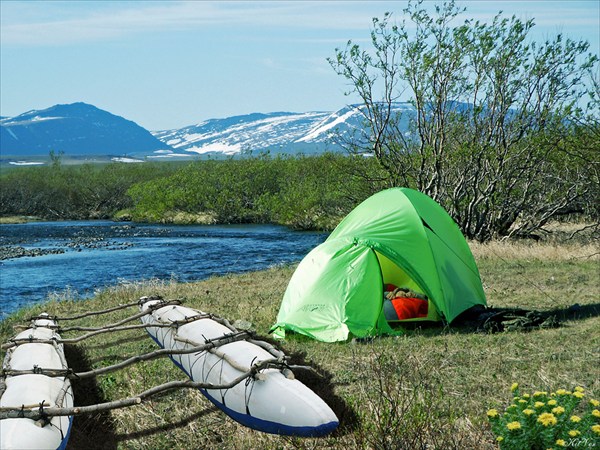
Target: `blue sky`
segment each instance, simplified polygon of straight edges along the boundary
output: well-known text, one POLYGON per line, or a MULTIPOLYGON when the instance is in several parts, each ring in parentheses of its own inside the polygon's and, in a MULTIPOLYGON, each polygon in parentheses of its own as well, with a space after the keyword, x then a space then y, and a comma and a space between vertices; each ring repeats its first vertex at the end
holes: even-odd
MULTIPOLYGON (((11 116, 33 109, 43 109, 58 103, 87 102, 134 121, 151 130, 178 128, 211 118, 258 112, 287 111, 333 111, 357 100, 343 95, 347 87, 343 79, 334 74, 326 59, 350 39, 368 46, 370 19, 390 10, 399 19, 407 1, 202 1, 102 1, 0 0, 0 115, 11 116)), ((562 33, 572 38, 589 40, 593 53, 600 54, 600 4, 599 0, 579 1, 479 1, 458 1, 468 10, 464 16, 489 22, 500 9, 506 15, 535 20, 536 26, 531 36, 538 41, 562 33)), ((424 4, 432 8, 436 3, 432 1, 424 4)))

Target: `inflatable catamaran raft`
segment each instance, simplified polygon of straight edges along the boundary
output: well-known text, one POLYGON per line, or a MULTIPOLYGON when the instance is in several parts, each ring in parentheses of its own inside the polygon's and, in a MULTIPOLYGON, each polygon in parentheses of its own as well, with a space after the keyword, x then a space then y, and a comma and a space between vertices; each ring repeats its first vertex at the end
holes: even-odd
MULTIPOLYGON (((73 407, 73 395, 70 382, 66 376, 67 364, 64 354, 63 345, 55 342, 61 338, 56 331, 57 325, 55 321, 47 319, 48 315, 42 315, 33 321, 30 328, 18 334, 13 339, 20 343, 7 351, 3 364, 3 381, 0 377, 0 407, 11 407, 31 410, 48 407, 73 407), (65 371, 65 376, 49 376, 45 374, 52 370, 65 371)), ((53 416, 34 421, 28 418, 9 418, 0 420, 0 449, 6 450, 13 449, 66 449, 73 416, 53 416)))
MULTIPOLYGON (((199 389, 209 400, 233 419, 244 425, 260 431, 284 435, 307 436, 323 436, 337 428, 339 422, 335 414, 324 401, 300 381, 295 379, 292 372, 287 369, 282 354, 265 343, 252 340, 249 333, 236 330, 225 322, 203 312, 177 305, 158 307, 140 319, 144 324, 159 326, 145 328, 151 337, 163 348, 181 350, 214 343, 214 347, 197 353, 173 354, 171 358, 194 382, 209 383, 218 386, 233 385, 229 388, 199 389), (247 372, 253 374, 241 382, 233 383, 247 372), (179 324, 176 328, 163 326, 175 322, 179 324)), ((140 301, 141 312, 151 309, 161 301, 143 297, 140 301)))

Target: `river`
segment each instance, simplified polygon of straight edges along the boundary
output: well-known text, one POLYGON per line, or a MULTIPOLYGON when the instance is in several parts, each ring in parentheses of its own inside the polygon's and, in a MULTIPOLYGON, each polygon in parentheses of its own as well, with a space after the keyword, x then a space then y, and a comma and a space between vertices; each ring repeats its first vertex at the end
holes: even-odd
POLYGON ((128 223, 105 221, 66 221, 62 222, 38 222, 10 225, 0 224, 0 252, 4 258, 0 263, 0 320, 21 307, 45 300, 49 294, 59 294, 68 289, 83 298, 92 296, 96 291, 111 285, 150 279, 186 281, 200 280, 215 275, 265 269, 271 266, 299 261, 314 247, 325 240, 328 234, 316 232, 299 232, 275 225, 177 226, 128 223), (15 257, 21 254, 33 256, 15 257))

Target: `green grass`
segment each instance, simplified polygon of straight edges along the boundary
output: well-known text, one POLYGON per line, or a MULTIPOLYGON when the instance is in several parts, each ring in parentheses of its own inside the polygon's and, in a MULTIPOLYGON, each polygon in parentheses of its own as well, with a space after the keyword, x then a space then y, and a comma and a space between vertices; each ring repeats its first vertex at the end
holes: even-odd
POLYGON ((0 224, 20 224, 37 221, 41 220, 42 219, 36 217, 30 216, 6 216, 4 217, 0 217, 0 224))
MULTIPOLYGON (((326 344, 299 337, 290 337, 280 346, 297 361, 303 360, 320 369, 325 377, 318 379, 297 373, 333 407, 341 421, 340 430, 328 437, 317 439, 286 438, 253 431, 230 420, 197 391, 188 390, 169 393, 141 405, 94 416, 76 417, 70 448, 179 449, 204 448, 217 449, 424 448, 496 449, 496 444, 485 414, 489 408, 504 409, 511 402, 510 385, 518 381, 522 392, 583 386, 590 397, 600 397, 600 332, 600 297, 599 260, 596 247, 580 245, 496 243, 473 246, 490 306, 542 310, 564 310, 576 303, 580 305, 579 313, 569 315, 559 328, 526 332, 478 333, 466 328, 448 327, 417 328, 395 338, 385 337, 366 342, 326 344)), ((152 281, 110 288, 83 302, 72 291, 28 310, 22 310, 0 323, 0 338, 4 341, 14 334, 13 326, 31 315, 44 311, 61 316, 128 303, 151 293, 185 300, 185 305, 235 320, 249 320, 263 337, 274 322, 283 293, 294 267, 277 267, 263 272, 217 277, 191 284, 152 281)), ((186 378, 167 358, 144 363, 100 378, 93 382, 74 382, 77 405, 131 396, 166 381, 186 378)), ((111 336, 103 335, 67 349, 67 358, 77 368, 99 367, 117 362, 127 357, 157 348, 144 332, 134 331, 111 336)), ((117 321, 127 313, 121 312, 77 321, 84 326, 117 321)))

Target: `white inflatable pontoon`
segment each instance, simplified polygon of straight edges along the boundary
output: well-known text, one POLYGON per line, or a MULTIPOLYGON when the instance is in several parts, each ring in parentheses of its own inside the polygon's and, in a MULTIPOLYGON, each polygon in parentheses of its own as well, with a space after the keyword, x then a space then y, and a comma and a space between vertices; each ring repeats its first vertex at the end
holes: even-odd
MULTIPOLYGON (((256 376, 252 376, 228 389, 201 389, 202 393, 214 404, 236 421, 251 428, 268 433, 297 436, 323 436, 335 430, 339 423, 335 414, 325 402, 305 385, 291 376, 287 376, 278 368, 264 368, 256 376)), ((171 359, 195 382, 210 383, 216 385, 225 385, 240 377, 254 365, 275 358, 265 348, 243 339, 221 345, 213 349, 196 353, 170 355, 171 359)), ((177 327, 148 327, 147 332, 164 349, 185 349, 199 346, 231 334, 232 330, 201 312, 187 307, 171 305, 157 308, 141 320, 147 324, 168 324, 194 319, 177 327)), ((157 307, 160 301, 141 298, 141 311, 157 307)))
MULTIPOLYGON (((6 389, 0 399, 0 407, 26 408, 34 410, 42 407, 73 407, 73 395, 70 382, 65 376, 48 376, 43 374, 44 369, 64 370, 68 368, 64 355, 63 345, 56 343, 43 343, 35 341, 61 339, 56 331, 56 322, 46 319, 41 316, 32 323, 32 327, 16 335, 14 339, 19 345, 7 350, 2 369, 10 371, 33 371, 34 373, 6 375, 5 379, 6 389)), ((5 450, 21 449, 32 450, 42 449, 61 450, 66 448, 72 423, 72 417, 56 416, 44 420, 36 421, 26 418, 11 418, 0 420, 0 449, 5 450)))

